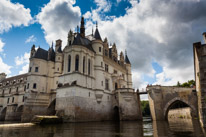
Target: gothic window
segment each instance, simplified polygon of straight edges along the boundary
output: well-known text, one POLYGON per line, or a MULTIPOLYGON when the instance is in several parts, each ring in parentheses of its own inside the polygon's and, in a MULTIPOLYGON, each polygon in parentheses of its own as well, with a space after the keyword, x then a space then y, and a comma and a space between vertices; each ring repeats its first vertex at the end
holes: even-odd
POLYGON ((37 85, 35 82, 33 85, 33 89, 36 89, 37 85))
POLYGON ((91 69, 90 71, 91 65, 90 67, 91 63, 89 58, 88 63, 88 75, 90 75, 90 73, 91 69))
POLYGON ((79 69, 79 55, 76 55, 75 60, 75 71, 78 71, 79 69))
POLYGON ((71 68, 71 56, 69 54, 68 59, 68 72, 70 72, 71 68))
POLYGON ((83 57, 83 73, 85 73, 85 57, 83 57))

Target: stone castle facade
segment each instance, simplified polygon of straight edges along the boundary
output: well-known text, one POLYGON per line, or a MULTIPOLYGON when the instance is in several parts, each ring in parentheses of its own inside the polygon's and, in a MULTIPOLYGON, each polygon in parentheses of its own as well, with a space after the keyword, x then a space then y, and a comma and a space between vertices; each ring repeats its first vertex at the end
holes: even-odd
POLYGON ((136 120, 142 118, 140 107, 140 102, 139 95, 132 88, 132 83, 131 64, 126 54, 125 57, 122 51, 118 56, 116 44, 114 44, 110 47, 106 37, 103 41, 97 27, 94 34, 85 36, 84 18, 82 17, 81 21, 80 32, 77 30, 74 34, 71 30, 68 35, 67 45, 62 51, 62 41, 57 39, 54 50, 53 45, 47 50, 40 48, 36 49, 34 45, 32 46, 30 56, 30 61, 28 73, 8 78, 7 79, 5 73, 0 73, 0 120, 20 120, 24 122, 29 121, 33 118, 34 115, 56 115, 63 118, 65 122, 113 120, 136 120))
POLYGON ((205 126, 206 128, 206 31, 204 34, 203 32, 203 37, 205 44, 203 44, 200 42, 195 43, 193 44, 194 64, 195 75, 196 87, 198 98, 198 109, 200 122, 204 128, 205 126))

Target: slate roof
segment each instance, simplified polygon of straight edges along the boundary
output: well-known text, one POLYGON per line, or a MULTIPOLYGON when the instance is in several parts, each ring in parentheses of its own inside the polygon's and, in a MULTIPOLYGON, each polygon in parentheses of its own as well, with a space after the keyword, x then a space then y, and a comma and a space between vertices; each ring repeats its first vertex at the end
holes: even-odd
POLYGON ((48 61, 48 60, 53 61, 55 61, 55 53, 52 47, 49 49, 49 51, 43 49, 39 47, 33 57, 34 58, 42 59, 48 61))
POLYGON ((92 44, 90 40, 86 38, 81 36, 80 33, 77 33, 77 36, 75 37, 73 42, 71 46, 78 45, 79 45, 83 46, 92 51, 95 52, 93 48, 92 49, 92 44))
POLYGON ((96 28, 94 36, 95 39, 103 41, 102 40, 100 34, 98 30, 98 28, 96 28))
POLYGON ((127 64, 131 64, 127 55, 125 57, 125 61, 127 64))
POLYGON ((48 58, 48 51, 45 50, 39 47, 36 52, 34 56, 32 57, 35 58, 47 60, 48 58))

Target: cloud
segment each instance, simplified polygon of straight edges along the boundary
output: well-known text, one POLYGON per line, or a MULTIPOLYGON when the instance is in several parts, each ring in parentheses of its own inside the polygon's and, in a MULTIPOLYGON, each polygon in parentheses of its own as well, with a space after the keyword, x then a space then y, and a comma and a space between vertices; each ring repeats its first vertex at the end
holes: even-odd
POLYGON ((19 66, 24 64, 28 64, 29 62, 30 53, 25 52, 24 55, 19 57, 20 56, 15 57, 15 62, 16 66, 19 66))
POLYGON ((10 68, 11 70, 12 66, 10 66, 3 62, 2 58, 0 56, 0 67, 1 65, 0 69, 0 73, 4 72, 5 73, 8 75, 11 74, 10 68))
POLYGON ((3 48, 5 44, 6 43, 2 42, 1 38, 0 41, 0 52, 1 54, 3 52, 3 48))
POLYGON ((23 74, 28 72, 29 64, 26 64, 26 66, 25 64, 19 72, 19 74, 23 74))
POLYGON ((33 35, 32 35, 26 39, 25 43, 35 42, 36 41, 36 37, 33 35))
POLYGON ((21 26, 21 25, 28 26, 32 18, 30 14, 30 9, 28 8, 24 8, 24 5, 17 3, 13 3, 9 0, 1 0, 0 3, 0 33, 2 33, 9 30, 10 29, 14 26, 14 27, 21 26))
POLYGON ((67 35, 70 29, 74 30, 73 29, 79 24, 81 14, 80 9, 78 6, 74 6, 72 5, 76 2, 75 1, 69 0, 51 0, 49 3, 42 8, 41 7, 41 12, 37 15, 37 19, 40 24, 41 24, 45 34, 45 38, 47 42, 47 43, 51 44, 53 40, 62 39, 63 41, 63 46, 65 46, 67 41, 67 35))

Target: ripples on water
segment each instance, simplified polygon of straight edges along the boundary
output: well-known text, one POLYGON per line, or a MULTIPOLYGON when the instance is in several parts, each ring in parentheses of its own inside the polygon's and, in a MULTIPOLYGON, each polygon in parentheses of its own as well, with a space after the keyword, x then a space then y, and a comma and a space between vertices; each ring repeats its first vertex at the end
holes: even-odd
POLYGON ((23 124, 16 124, 16 125, 5 123, 0 124, 0 137, 206 137, 203 133, 201 128, 197 120, 189 121, 193 123, 192 124, 187 121, 181 122, 183 124, 172 122, 169 123, 161 121, 156 122, 152 122, 150 118, 144 118, 143 121, 126 121, 118 123, 114 122, 98 122, 76 123, 59 124, 53 125, 47 125, 39 126, 41 125, 23 124))

